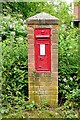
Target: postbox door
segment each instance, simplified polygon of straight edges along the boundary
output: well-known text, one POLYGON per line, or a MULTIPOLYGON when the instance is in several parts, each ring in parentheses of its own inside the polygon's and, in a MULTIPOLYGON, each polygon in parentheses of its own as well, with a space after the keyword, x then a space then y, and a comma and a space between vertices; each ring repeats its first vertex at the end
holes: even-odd
POLYGON ((51 69, 51 51, 50 36, 50 29, 46 28, 48 29, 42 28, 40 29, 35 29, 35 67, 37 71, 50 71, 51 69), (44 34, 43 32, 44 30, 44 34))

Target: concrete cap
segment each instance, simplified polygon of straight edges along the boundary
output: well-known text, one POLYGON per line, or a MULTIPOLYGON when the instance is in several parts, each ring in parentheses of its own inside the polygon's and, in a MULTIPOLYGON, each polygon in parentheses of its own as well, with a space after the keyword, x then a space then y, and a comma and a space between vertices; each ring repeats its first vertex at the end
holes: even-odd
POLYGON ((29 24, 47 24, 45 25, 50 24, 58 24, 59 20, 59 19, 54 16, 51 15, 43 12, 40 13, 35 15, 31 17, 27 18, 26 23, 29 24))

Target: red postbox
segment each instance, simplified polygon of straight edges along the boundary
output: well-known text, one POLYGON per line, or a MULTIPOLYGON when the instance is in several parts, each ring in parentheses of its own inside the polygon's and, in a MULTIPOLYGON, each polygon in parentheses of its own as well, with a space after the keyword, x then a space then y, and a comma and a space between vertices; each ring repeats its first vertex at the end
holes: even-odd
POLYGON ((46 72, 44 71, 51 71, 51 29, 49 28, 35 28, 34 32, 34 36, 35 40, 34 39, 35 53, 35 67, 36 71, 42 72, 42 71, 46 72))

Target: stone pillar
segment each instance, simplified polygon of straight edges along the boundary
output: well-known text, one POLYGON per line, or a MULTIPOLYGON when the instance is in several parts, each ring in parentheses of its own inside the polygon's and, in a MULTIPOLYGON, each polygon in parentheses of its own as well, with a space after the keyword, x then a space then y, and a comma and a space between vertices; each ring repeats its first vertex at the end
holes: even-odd
POLYGON ((41 13, 40 13, 27 19, 26 22, 28 26, 28 83, 29 89, 28 87, 29 97, 29 101, 32 102, 30 101, 35 101, 36 103, 40 103, 46 101, 47 103, 47 104, 55 106, 58 104, 58 25, 59 19, 55 17, 50 15, 43 12, 41 13), (49 72, 42 72, 36 71, 35 66, 35 53, 34 36, 34 29, 37 28, 50 28, 51 30, 51 71, 49 72))

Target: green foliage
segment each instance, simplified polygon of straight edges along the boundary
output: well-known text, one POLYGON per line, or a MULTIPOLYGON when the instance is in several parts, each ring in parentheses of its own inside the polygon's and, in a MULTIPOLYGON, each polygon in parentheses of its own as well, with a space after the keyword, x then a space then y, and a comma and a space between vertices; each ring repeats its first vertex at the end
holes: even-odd
MULTIPOLYGON (((23 116, 22 111, 22 109, 34 110, 36 105, 35 106, 35 102, 30 103, 26 103, 25 100, 27 100, 28 90, 27 82, 28 74, 28 67, 27 44, 27 26, 25 23, 24 19, 25 19, 40 12, 44 12, 49 13, 54 16, 58 17, 60 21, 59 24, 59 43, 58 47, 59 63, 59 70, 58 68, 59 74, 59 97, 60 103, 66 102, 64 105, 64 111, 65 117, 69 117, 70 112, 71 113, 70 119, 72 116, 73 118, 74 111, 72 110, 70 111, 70 108, 77 107, 78 107, 80 103, 79 102, 79 90, 78 83, 79 83, 78 72, 78 29, 74 27, 71 23, 73 16, 71 12, 72 7, 71 5, 67 5, 66 2, 61 1, 56 4, 55 5, 56 0, 54 1, 49 3, 47 2, 43 3, 37 2, 36 3, 32 2, 15 2, 11 3, 9 2, 1 4, 3 5, 3 13, 0 18, 1 23, 1 27, 0 30, 2 35, 2 39, 3 59, 3 63, 2 68, 3 72, 2 89, 2 100, 3 106, 0 110, 2 114, 6 114, 10 111, 12 111, 12 107, 14 107, 14 111, 15 109, 19 110, 20 107, 20 112, 15 115, 17 115, 20 113, 19 117, 23 116), (68 105, 69 108, 67 108, 68 105)), ((44 101, 39 107, 38 105, 38 109, 43 109, 46 104, 44 101)))
POLYGON ((25 106, 27 110, 34 110, 35 109, 35 105, 36 105, 34 101, 30 102, 32 103, 29 103, 25 106))
POLYGON ((80 5, 80 1, 77 2, 77 1, 73 3, 77 6, 79 6, 80 5))
POLYGON ((68 29, 66 33, 65 28, 60 28, 59 33, 59 52, 58 50, 59 54, 59 92, 62 93, 63 96, 66 96, 66 94, 70 93, 71 90, 75 89, 78 85, 78 36, 77 32, 78 32, 77 28, 71 28, 69 31, 68 29), (64 29, 63 33, 62 30, 62 29, 64 29))
MULTIPOLYGON (((73 108, 77 108, 77 110, 80 106, 80 88, 79 90, 78 85, 76 88, 71 91, 70 90, 70 94, 66 95, 66 97, 68 100, 66 103, 70 103, 71 106, 69 107, 73 108), (72 103, 72 104, 71 105, 71 103, 72 103)), ((67 104, 67 105, 68 105, 69 104, 67 104)))
POLYGON ((72 118, 78 118, 78 116, 74 110, 72 109, 64 109, 63 107, 62 113, 62 117, 65 118, 71 119, 72 118))
POLYGON ((79 112, 80 104, 80 89, 76 88, 74 89, 70 92, 71 93, 66 95, 67 100, 64 104, 63 108, 62 109, 62 116, 66 118, 80 118, 79 112), (75 108, 76 108, 76 109, 75 110, 75 108))
MULTIPOLYGON (((28 59, 27 52, 27 27, 22 18, 22 15, 18 14, 20 15, 13 14, 13 15, 8 14, 7 16, 1 15, 0 21, 2 22, 1 27, 2 41, 3 41, 2 45, 3 53, 3 63, 2 68, 3 72, 2 77, 3 77, 2 82, 2 98, 3 108, 2 112, 4 112, 4 107, 9 108, 8 106, 20 105, 24 103, 22 102, 26 100, 24 99, 27 99, 28 92, 27 94, 28 88, 27 84, 28 72, 28 68, 27 63, 28 59)), ((6 109, 5 112, 8 112, 8 109, 6 109)))
POLYGON ((3 11, 6 16, 8 12, 9 14, 14 13, 19 14, 17 13, 23 14, 23 16, 25 19, 36 14, 37 13, 41 12, 42 8, 46 6, 44 5, 47 3, 43 2, 12 2, 14 3, 9 2, 7 3, 3 3, 3 11))
POLYGON ((79 117, 78 113, 80 112, 76 112, 76 108, 77 110, 78 111, 80 104, 79 99, 80 101, 80 95, 79 91, 80 91, 79 87, 79 83, 78 68, 78 39, 79 31, 76 27, 75 29, 71 23, 68 27, 67 24, 61 24, 63 25, 59 27, 59 42, 58 47, 59 47, 58 51, 59 55, 59 69, 58 67, 59 75, 59 98, 60 104, 64 103, 64 105, 62 111, 62 117, 65 118, 77 118, 79 117))
POLYGON ((34 101, 30 102, 26 102, 26 104, 24 104, 26 110, 46 110, 47 108, 47 102, 45 101, 43 101, 39 104, 34 101))

